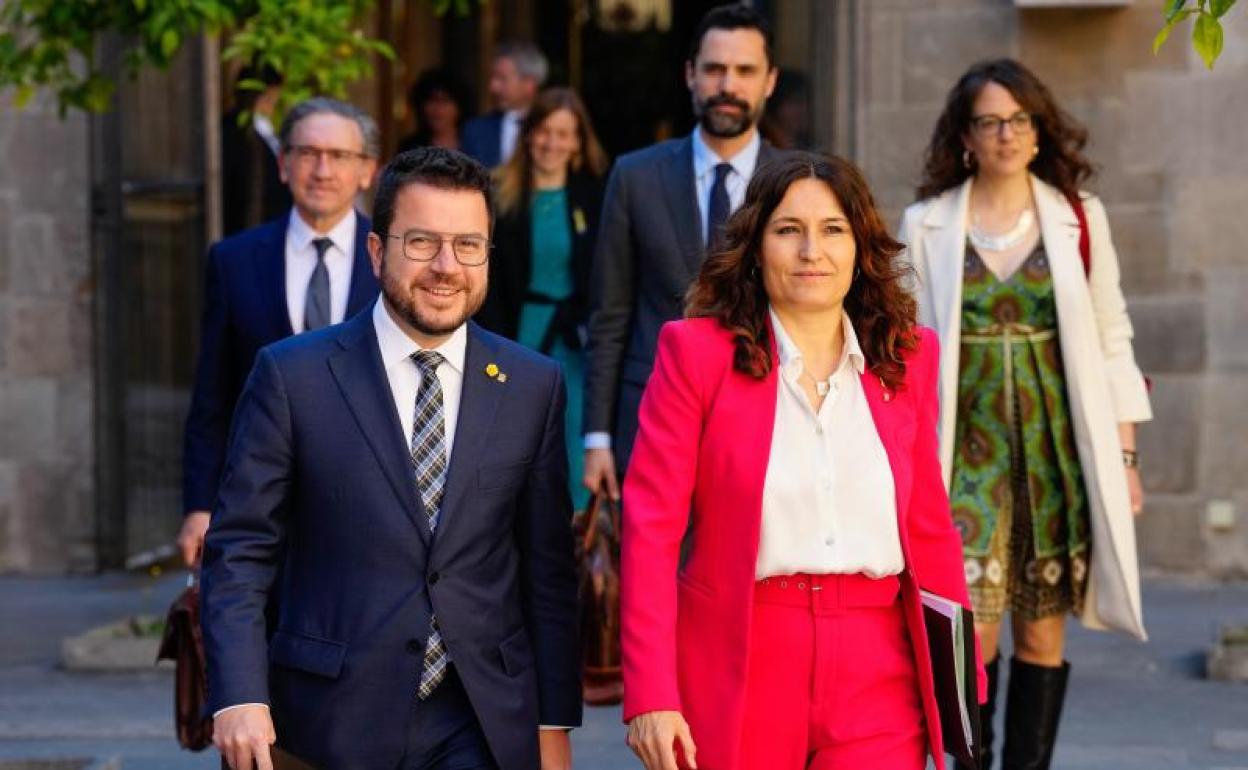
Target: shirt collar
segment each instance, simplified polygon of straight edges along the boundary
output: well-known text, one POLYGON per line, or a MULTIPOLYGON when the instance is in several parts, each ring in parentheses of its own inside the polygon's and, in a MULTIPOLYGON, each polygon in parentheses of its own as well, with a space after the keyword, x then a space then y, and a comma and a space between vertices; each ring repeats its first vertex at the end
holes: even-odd
POLYGON ((303 219, 297 208, 292 207, 287 230, 288 243, 294 246, 296 253, 301 253, 309 249, 313 240, 322 237, 328 237, 336 248, 346 255, 352 255, 354 251, 354 241, 356 236, 357 214, 353 208, 335 225, 326 233, 318 233, 303 219))
MULTIPOLYGON (((795 379, 800 376, 803 364, 801 353, 784 328, 773 308, 769 308, 769 314, 776 341, 780 365, 787 375, 795 379)), ((842 311, 844 344, 841 358, 833 372, 840 372, 848 364, 860 375, 865 372, 865 357, 848 314, 842 311)))
POLYGON ((744 179, 751 179, 756 166, 761 145, 761 139, 757 130, 753 130, 753 135, 749 143, 730 159, 721 159, 705 142, 701 134, 701 127, 693 129, 692 143, 695 178, 701 179, 708 174, 713 174, 714 168, 718 163, 727 162, 731 164, 734 171, 744 179))
MULTIPOLYGON (((373 320, 384 367, 387 371, 398 363, 409 358, 422 348, 403 331, 394 320, 385 306, 385 298, 379 297, 374 305, 373 320)), ((467 323, 460 325, 445 342, 431 349, 441 354, 447 363, 462 376, 466 358, 467 334, 467 323)))

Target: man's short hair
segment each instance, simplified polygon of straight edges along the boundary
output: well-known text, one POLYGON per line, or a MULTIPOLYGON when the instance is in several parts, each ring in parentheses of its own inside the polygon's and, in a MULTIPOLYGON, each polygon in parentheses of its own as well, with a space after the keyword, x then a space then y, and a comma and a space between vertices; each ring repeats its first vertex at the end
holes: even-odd
POLYGON ((531 79, 540 87, 544 84, 548 76, 549 68, 547 59, 538 47, 532 43, 519 41, 501 43, 496 47, 494 56, 495 60, 506 58, 513 62, 521 76, 531 79))
POLYGON ((769 68, 775 66, 773 35, 768 21, 753 7, 742 3, 731 3, 713 8, 704 15, 696 27, 692 38, 688 55, 688 62, 692 63, 696 61, 705 35, 713 29, 731 30, 740 29, 753 29, 760 33, 764 39, 766 60, 769 68))
POLYGON ((363 153, 369 157, 377 159, 380 155, 380 134, 376 122, 367 113, 351 104, 333 98, 318 96, 300 102, 291 108, 284 117, 279 133, 280 144, 284 151, 291 147, 291 140, 295 126, 304 119, 317 114, 334 114, 353 121, 357 124, 363 139, 363 153))
POLYGON ((482 193, 489 214, 490 230, 493 229, 494 213, 491 178, 488 170, 480 163, 460 151, 437 147, 421 147, 398 154, 382 170, 374 199, 372 225, 373 232, 385 239, 393 222, 395 203, 401 190, 411 184, 425 184, 439 189, 476 191, 482 193))

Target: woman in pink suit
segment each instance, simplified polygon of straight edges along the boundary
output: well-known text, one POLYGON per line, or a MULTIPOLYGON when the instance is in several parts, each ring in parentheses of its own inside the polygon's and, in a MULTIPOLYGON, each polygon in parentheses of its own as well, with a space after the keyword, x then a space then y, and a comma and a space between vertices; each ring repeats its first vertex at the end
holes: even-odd
POLYGON ((937 455, 937 353, 933 334, 915 324, 915 303, 902 287, 901 245, 888 235, 860 172, 844 159, 794 152, 761 168, 750 183, 743 207, 731 218, 722 250, 709 256, 687 298, 687 320, 666 324, 640 412, 640 431, 624 484, 622 634, 628 742, 649 770, 704 767, 713 770, 923 770, 929 751, 942 770, 944 761, 919 594, 920 587, 969 606, 958 534, 952 524, 937 455))

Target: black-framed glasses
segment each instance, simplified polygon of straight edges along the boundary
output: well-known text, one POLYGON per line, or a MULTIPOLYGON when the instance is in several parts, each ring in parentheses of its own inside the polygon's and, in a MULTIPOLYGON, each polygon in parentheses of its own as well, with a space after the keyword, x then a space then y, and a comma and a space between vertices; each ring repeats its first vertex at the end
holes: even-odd
POLYGON ((1029 113, 1021 111, 1007 118, 1003 118, 993 115, 984 115, 973 117, 970 122, 972 130, 981 137, 988 137, 1000 135, 1003 126, 1008 125, 1012 132, 1017 135, 1023 135, 1030 134, 1034 129, 1034 117, 1029 113))
POLYGON ((365 160, 370 157, 365 153, 352 150, 337 148, 322 148, 309 145, 291 145, 286 148, 286 153, 292 157, 296 163, 306 166, 316 166, 320 161, 321 157, 325 157, 331 167, 341 167, 353 161, 360 160, 365 160))
POLYGON ((489 239, 481 235, 469 234, 444 234, 426 230, 412 229, 401 235, 388 234, 387 237, 402 241, 402 253, 409 261, 428 262, 435 259, 445 243, 449 241, 456 261, 461 265, 471 267, 483 265, 488 260, 489 252, 493 245, 489 239))

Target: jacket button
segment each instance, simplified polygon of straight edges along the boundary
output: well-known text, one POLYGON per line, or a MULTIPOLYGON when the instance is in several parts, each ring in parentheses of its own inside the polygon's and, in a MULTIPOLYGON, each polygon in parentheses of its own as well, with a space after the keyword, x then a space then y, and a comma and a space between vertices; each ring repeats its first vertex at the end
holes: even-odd
POLYGON ((421 654, 422 650, 420 642, 415 639, 411 639, 406 644, 406 651, 414 655, 421 654))
POLYGON ((440 578, 440 574, 438 572, 434 571, 427 576, 427 584, 430 586, 436 585, 440 578))

